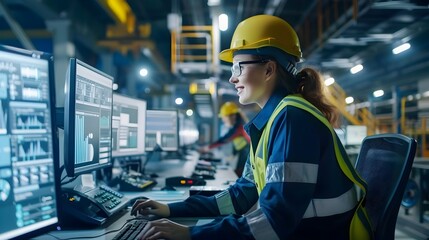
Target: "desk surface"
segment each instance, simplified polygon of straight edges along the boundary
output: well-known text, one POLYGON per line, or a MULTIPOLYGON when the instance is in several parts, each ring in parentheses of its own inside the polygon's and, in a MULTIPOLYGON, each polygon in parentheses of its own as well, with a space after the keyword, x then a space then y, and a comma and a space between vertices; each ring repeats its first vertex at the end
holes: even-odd
MULTIPOLYGON (((189 196, 189 187, 176 187, 176 191, 169 193, 165 191, 159 191, 165 184, 165 178, 172 176, 190 176, 196 165, 198 158, 198 154, 195 153, 187 157, 186 160, 170 159, 160 161, 148 162, 145 173, 157 173, 160 177, 156 179, 158 182, 154 191, 134 192, 123 192, 125 196, 131 199, 140 196, 148 197, 166 203, 184 200, 189 196)), ((84 229, 68 230, 54 231, 33 239, 41 240, 68 239, 68 238, 79 239, 79 237, 93 237, 98 240, 105 239, 112 239, 115 235, 128 220, 134 218, 130 214, 130 208, 129 208, 112 218, 109 218, 106 223, 99 227, 91 229, 84 229), (114 230, 119 230, 108 234, 107 233, 114 230)), ((238 178, 231 167, 220 167, 216 173, 216 179, 212 180, 207 180, 207 186, 228 186, 238 178)), ((181 224, 189 225, 195 225, 198 219, 196 218, 172 218, 170 219, 181 224)))

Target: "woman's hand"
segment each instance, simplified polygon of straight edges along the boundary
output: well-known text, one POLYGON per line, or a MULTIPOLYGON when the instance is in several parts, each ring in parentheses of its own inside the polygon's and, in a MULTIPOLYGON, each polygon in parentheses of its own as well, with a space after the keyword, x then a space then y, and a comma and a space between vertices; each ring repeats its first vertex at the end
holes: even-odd
POLYGON ((142 231, 138 239, 150 240, 157 239, 180 240, 191 240, 190 233, 188 226, 178 224, 167 219, 158 219, 160 220, 149 221, 142 231))
POLYGON ((132 215, 136 216, 137 214, 146 215, 155 215, 161 217, 169 217, 170 215, 170 210, 168 206, 168 205, 154 201, 149 199, 146 199, 142 200, 137 200, 134 204, 131 210, 131 215, 132 215))

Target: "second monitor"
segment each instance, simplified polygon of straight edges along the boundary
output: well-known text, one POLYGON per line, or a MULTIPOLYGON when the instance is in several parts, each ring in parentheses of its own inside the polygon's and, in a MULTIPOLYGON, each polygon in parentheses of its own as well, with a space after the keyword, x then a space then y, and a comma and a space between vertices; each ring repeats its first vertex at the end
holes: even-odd
POLYGON ((146 109, 146 101, 115 94, 114 93, 113 98, 112 134, 112 157, 116 157, 138 155, 144 154, 145 150, 145 131, 146 109))
POLYGON ((177 110, 147 110, 146 121, 146 151, 153 151, 157 145, 164 151, 178 151, 179 147, 178 126, 178 114, 177 110))

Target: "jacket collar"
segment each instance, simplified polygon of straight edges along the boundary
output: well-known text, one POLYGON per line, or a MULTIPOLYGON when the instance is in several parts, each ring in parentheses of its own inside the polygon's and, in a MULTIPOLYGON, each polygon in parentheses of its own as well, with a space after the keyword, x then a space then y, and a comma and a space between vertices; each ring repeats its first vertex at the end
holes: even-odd
POLYGON ((250 121, 244 127, 247 133, 250 135, 250 128, 253 124, 260 132, 264 128, 268 121, 271 115, 272 114, 279 103, 284 97, 290 94, 286 89, 282 88, 277 88, 272 94, 269 99, 265 105, 257 115, 250 121))

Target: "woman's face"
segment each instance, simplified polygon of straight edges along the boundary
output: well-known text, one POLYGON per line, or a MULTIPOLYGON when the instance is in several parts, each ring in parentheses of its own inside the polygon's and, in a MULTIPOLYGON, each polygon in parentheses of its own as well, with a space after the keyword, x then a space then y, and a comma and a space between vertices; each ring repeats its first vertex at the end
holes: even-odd
POLYGON ((234 125, 236 121, 236 115, 234 114, 226 116, 222 116, 222 120, 225 125, 225 126, 230 127, 234 126, 234 125))
POLYGON ((265 80, 265 63, 253 63, 247 64, 245 63, 237 65, 240 62, 252 61, 259 60, 252 55, 244 54, 240 54, 233 57, 233 64, 235 64, 235 71, 240 71, 241 69, 241 74, 238 76, 233 76, 238 74, 233 74, 229 80, 230 83, 234 85, 237 91, 237 95, 239 96, 239 102, 244 105, 247 104, 256 103, 262 107, 269 97, 269 94, 267 94, 267 88, 265 80))

